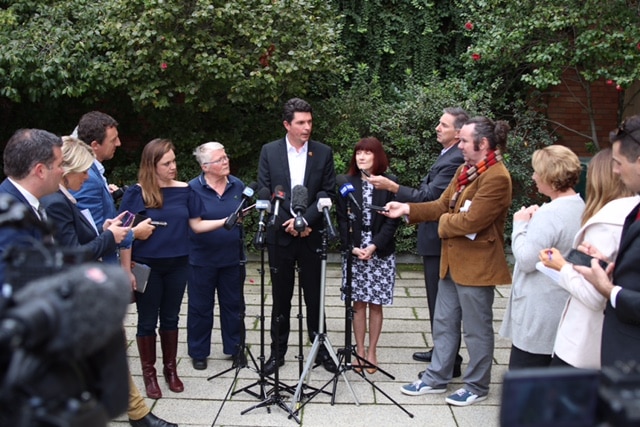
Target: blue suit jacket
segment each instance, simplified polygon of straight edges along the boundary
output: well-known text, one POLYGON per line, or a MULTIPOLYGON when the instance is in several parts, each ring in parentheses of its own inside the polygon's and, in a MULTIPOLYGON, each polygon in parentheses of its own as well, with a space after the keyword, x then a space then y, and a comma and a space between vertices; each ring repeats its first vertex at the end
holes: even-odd
POLYGON ((98 235, 89 221, 81 212, 79 208, 60 191, 41 198, 41 202, 45 207, 48 217, 55 223, 55 237, 58 244, 65 247, 78 248, 91 252, 92 259, 96 260, 107 254, 112 254, 116 249, 116 244, 113 234, 108 230, 98 235))
MULTIPOLYGON (((267 229, 267 242, 271 244, 276 243, 282 246, 288 246, 294 237, 284 231, 282 223, 291 218, 291 183, 286 144, 285 138, 283 138, 266 144, 262 147, 259 164, 258 177, 259 188, 268 188, 272 194, 276 186, 281 185, 286 193, 285 199, 279 208, 279 213, 274 226, 267 229)), ((332 149, 328 146, 319 142, 310 140, 308 144, 308 152, 304 180, 303 184, 308 192, 308 207, 303 215, 308 225, 312 228, 312 232, 305 240, 313 247, 318 247, 321 243, 321 236, 318 231, 323 228, 323 220, 322 215, 317 208, 317 193, 324 190, 330 198, 335 201, 335 189, 336 183, 332 149)))
MULTIPOLYGON (((449 184, 455 173, 458 168, 464 161, 461 151, 455 146, 453 146, 438 158, 431 168, 429 172, 422 182, 418 190, 401 185, 396 195, 396 200, 403 202, 411 202, 416 203, 437 200, 449 184)), ((417 240, 417 251, 420 256, 441 256, 441 242, 438 232, 438 221, 433 222, 423 222, 418 225, 417 240)))
POLYGON ((613 365, 615 361, 627 362, 631 360, 640 361, 640 221, 636 221, 636 216, 640 208, 638 204, 627 217, 623 229, 619 251, 615 263, 613 274, 613 284, 623 287, 617 296, 615 309, 608 301, 605 312, 602 335, 601 360, 603 366, 613 365))
POLYGON ((115 218, 117 215, 115 204, 112 196, 105 185, 103 178, 95 162, 94 162, 89 170, 89 178, 83 184, 80 190, 76 192, 70 192, 77 201, 77 206, 81 209, 89 209, 99 231, 102 227, 106 219, 115 218))
MULTIPOLYGON (((43 237, 42 232, 36 227, 20 227, 4 226, 0 228, 0 284, 5 283, 5 273, 6 267, 5 256, 10 247, 16 247, 21 246, 28 247, 33 246, 33 242, 41 242, 43 237)), ((32 217, 25 222, 34 221, 39 221, 32 207, 16 187, 6 178, 0 185, 0 193, 5 193, 10 195, 18 201, 28 207, 27 214, 32 217)))

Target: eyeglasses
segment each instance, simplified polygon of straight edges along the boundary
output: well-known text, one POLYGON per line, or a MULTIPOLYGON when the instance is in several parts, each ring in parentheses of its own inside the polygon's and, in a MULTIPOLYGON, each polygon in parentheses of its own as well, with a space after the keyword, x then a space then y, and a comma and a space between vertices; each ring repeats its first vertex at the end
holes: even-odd
POLYGON ((616 137, 622 137, 626 136, 630 137, 633 141, 639 145, 640 145, 640 140, 639 140, 633 136, 633 133, 639 131, 640 127, 630 131, 626 129, 626 120, 621 123, 621 124, 618 128, 616 133, 616 137))
POLYGON ((205 165, 212 164, 217 165, 223 163, 228 163, 230 160, 231 159, 227 156, 225 156, 215 161, 207 162, 202 163, 203 167, 205 165))

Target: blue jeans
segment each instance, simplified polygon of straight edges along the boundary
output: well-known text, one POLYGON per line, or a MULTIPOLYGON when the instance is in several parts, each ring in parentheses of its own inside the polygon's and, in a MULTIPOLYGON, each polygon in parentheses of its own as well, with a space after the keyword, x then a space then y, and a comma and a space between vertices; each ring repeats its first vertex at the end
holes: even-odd
POLYGON ((151 270, 146 289, 144 293, 136 293, 136 303, 138 314, 137 336, 155 336, 155 331, 159 321, 159 329, 163 331, 178 330, 179 314, 186 286, 188 271, 188 256, 171 258, 143 259, 136 259, 150 266, 151 270))

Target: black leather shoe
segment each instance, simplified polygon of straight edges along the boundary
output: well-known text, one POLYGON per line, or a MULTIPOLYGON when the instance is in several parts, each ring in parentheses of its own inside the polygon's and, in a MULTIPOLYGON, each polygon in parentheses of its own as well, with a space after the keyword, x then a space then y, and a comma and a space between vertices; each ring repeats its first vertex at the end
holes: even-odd
POLYGON ((338 368, 335 364, 332 358, 326 353, 322 353, 324 354, 318 354, 315 359, 315 366, 320 365, 322 365, 324 369, 331 373, 335 373, 334 374, 338 372, 338 368))
POLYGON ((153 413, 149 412, 146 416, 139 420, 133 420, 129 419, 130 425, 134 427, 178 427, 178 424, 168 422, 154 415, 153 413))
POLYGON ((413 353, 412 358, 417 361, 422 362, 430 362, 432 357, 432 350, 430 350, 426 352, 417 352, 413 353))
POLYGON ((194 369, 199 370, 203 370, 207 369, 207 359, 192 359, 192 364, 194 369))
POLYGON ((272 375, 275 371, 277 367, 282 367, 285 363, 285 362, 284 358, 279 358, 277 359, 273 357, 271 357, 265 362, 263 374, 266 376, 272 375))
MULTIPOLYGON (((462 375, 461 370, 461 365, 459 364, 455 364, 454 367, 452 377, 455 378, 459 377, 462 375)), ((420 371, 418 374, 418 378, 421 379, 425 371, 420 371)))

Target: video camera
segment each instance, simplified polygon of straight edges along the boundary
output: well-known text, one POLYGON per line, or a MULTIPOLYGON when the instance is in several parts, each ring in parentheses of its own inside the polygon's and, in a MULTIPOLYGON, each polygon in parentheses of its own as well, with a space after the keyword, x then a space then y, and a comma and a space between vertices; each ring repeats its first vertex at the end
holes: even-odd
POLYGON ((571 367, 558 367, 515 370, 507 372, 504 377, 500 418, 500 425, 504 427, 623 427, 640 425, 640 365, 633 361, 626 363, 619 362, 615 365, 603 367, 601 371, 592 369, 579 369, 571 367))
MULTIPOLYGON (((33 427, 73 427, 88 426, 105 427, 110 420, 126 411, 128 403, 128 368, 126 354, 126 344, 122 323, 130 298, 130 287, 128 277, 119 266, 85 262, 91 255, 75 249, 65 249, 30 239, 10 248, 4 253, 2 261, 5 265, 5 282, 0 285, 0 426, 33 427)), ((7 215, 0 204, 0 227, 24 228, 33 227, 32 220, 22 220, 16 216, 19 209, 6 204, 15 214, 7 215)), ((8 201, 1 194, 0 201, 8 201)))

